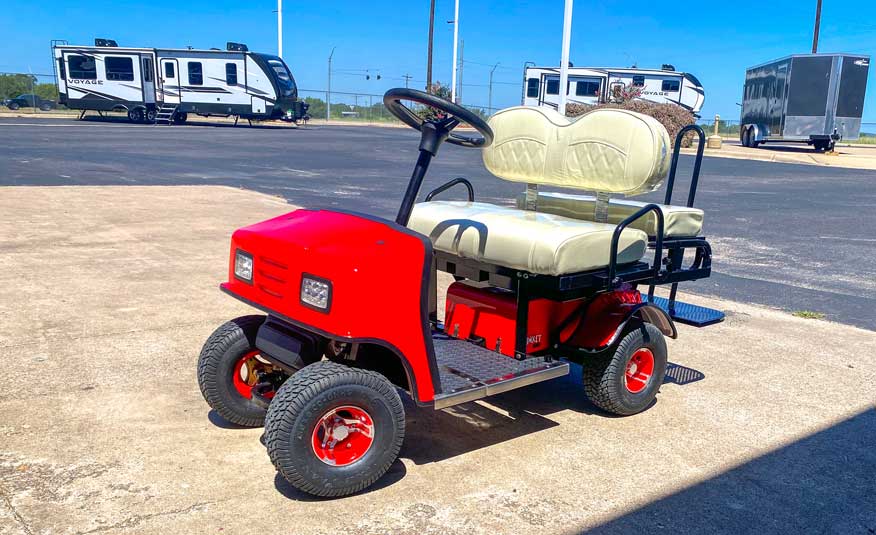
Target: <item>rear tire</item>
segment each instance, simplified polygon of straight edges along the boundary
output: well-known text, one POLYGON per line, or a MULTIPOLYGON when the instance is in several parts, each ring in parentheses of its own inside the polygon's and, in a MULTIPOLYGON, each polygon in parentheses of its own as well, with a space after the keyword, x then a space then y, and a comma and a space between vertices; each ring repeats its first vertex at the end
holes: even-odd
POLYGON ((258 405, 249 398, 244 397, 240 391, 242 381, 235 379, 235 374, 241 374, 241 360, 255 352, 255 340, 259 328, 265 320, 265 316, 252 315, 237 318, 222 325, 212 333, 205 343, 198 359, 197 377, 201 392, 208 405, 227 421, 243 426, 256 427, 264 425, 266 410, 258 405))
POLYGON ((187 120, 187 113, 183 112, 177 112, 174 116, 173 122, 176 124, 182 124, 186 122, 187 120))
POLYGON ((306 493, 322 497, 338 497, 352 494, 367 488, 384 475, 396 459, 403 441, 405 429, 404 408, 395 387, 384 377, 376 372, 353 368, 329 361, 321 361, 305 367, 284 383, 270 404, 266 419, 265 442, 269 456, 276 469, 292 486, 306 493))
POLYGON ((157 113, 155 109, 149 109, 145 114, 145 121, 148 123, 154 123, 157 113))
POLYGON ((50 111, 53 109, 52 108, 51 104, 45 103, 44 103, 40 105, 39 109, 42 111, 50 111))
POLYGON ((143 119, 143 115, 142 110, 138 109, 133 109, 128 111, 127 115, 129 120, 134 123, 140 123, 143 119))
POLYGON ((645 410, 652 404, 663 381, 667 365, 667 352, 665 340, 661 331, 655 326, 649 323, 644 323, 623 336, 612 355, 585 361, 583 365, 583 381, 586 395, 593 404, 609 413, 625 416, 636 414, 645 410))

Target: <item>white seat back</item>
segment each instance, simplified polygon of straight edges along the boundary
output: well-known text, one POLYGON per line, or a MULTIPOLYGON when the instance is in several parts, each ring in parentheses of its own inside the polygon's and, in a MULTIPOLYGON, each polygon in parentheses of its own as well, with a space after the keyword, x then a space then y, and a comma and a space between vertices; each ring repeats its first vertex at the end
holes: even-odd
POLYGON ((498 177, 511 181, 565 187, 591 191, 632 195, 651 191, 659 187, 666 175, 670 164, 670 138, 664 127, 657 121, 649 116, 625 110, 605 108, 595 110, 571 120, 552 109, 520 106, 506 109, 494 114, 488 122, 496 135, 493 144, 483 150, 483 159, 488 170, 498 177))

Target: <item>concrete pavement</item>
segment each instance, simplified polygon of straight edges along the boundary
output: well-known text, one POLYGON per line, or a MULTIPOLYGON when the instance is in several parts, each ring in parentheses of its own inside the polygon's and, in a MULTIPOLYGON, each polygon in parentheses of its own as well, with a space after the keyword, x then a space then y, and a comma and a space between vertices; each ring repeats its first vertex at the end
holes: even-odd
POLYGON ((249 191, 209 186, 7 187, 0 200, 0 534, 149 533, 443 534, 624 532, 711 533, 871 533, 876 530, 874 437, 875 431, 876 333, 824 321, 803 319, 751 305, 690 296, 685 299, 728 311, 726 323, 700 330, 681 326, 679 339, 668 343, 674 365, 654 407, 630 419, 606 417, 584 401, 577 375, 439 412, 406 403, 408 432, 400 459, 374 489, 343 500, 319 501, 297 493, 276 475, 258 438, 262 430, 233 428, 210 412, 195 384, 195 362, 203 340, 224 320, 253 311, 219 292, 216 286, 226 275, 228 237, 236 227, 291 210, 283 200, 249 191))

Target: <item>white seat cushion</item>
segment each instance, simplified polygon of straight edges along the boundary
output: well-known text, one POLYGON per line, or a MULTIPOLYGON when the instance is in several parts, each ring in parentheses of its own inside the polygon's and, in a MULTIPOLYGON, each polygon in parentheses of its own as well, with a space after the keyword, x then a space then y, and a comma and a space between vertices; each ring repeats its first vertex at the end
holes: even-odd
MULTIPOLYGON (((580 220, 593 221, 595 217, 596 198, 592 196, 545 192, 539 192, 537 200, 537 211, 580 220)), ((704 215, 702 210, 683 206, 667 205, 660 205, 664 218, 664 237, 697 237, 702 231, 704 215)), ((614 226, 649 203, 620 199, 609 199, 608 222, 614 226)), ((657 236, 657 217, 651 212, 631 224, 629 228, 634 228, 644 231, 650 236, 657 236)), ((517 197, 517 206, 523 209, 525 194, 517 197)))
POLYGON ((594 110, 574 119, 566 118, 554 110, 541 107, 513 107, 496 113, 488 121, 495 134, 494 142, 483 150, 484 163, 491 173, 506 180, 629 195, 651 191, 658 187, 667 173, 670 162, 669 154, 670 138, 665 128, 655 118, 625 110, 604 108, 594 110))
MULTIPOLYGON (((593 270, 607 267, 609 263, 611 239, 615 226, 569 218, 553 214, 528 211, 484 203, 460 201, 431 201, 415 205, 407 227, 429 237, 436 249, 463 257, 538 274, 559 275, 593 270)), ((640 230, 627 228, 621 235, 618 248, 618 264, 632 263, 641 260, 647 245, 647 235, 640 230)))

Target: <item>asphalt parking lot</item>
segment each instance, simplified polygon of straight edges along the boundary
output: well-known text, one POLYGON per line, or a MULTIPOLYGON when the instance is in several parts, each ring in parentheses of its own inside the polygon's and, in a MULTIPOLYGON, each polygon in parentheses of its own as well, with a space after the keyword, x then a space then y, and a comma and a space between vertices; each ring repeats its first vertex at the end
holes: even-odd
POLYGON ((259 440, 261 429, 238 429, 214 415, 200 396, 194 364, 203 341, 218 324, 253 310, 221 293, 216 285, 227 276, 228 238, 236 227, 290 211, 284 200, 250 191, 221 187, 0 187, 0 457, 0 535, 203 533, 232 534, 478 535, 530 533, 813 533, 872 534, 876 528, 876 453, 875 332, 830 322, 804 319, 761 307, 685 294, 683 299, 728 311, 727 321, 702 330, 679 325, 679 339, 667 341, 671 365, 657 401, 649 410, 627 419, 605 416, 583 399, 579 368, 572 375, 439 412, 405 400, 407 436, 399 458, 376 486, 353 497, 319 501, 297 492, 277 476, 259 440))
MULTIPOLYGON (((305 128, 208 126, 159 127, 113 122, 21 119, 0 119, 4 142, 0 164, 0 185, 228 185, 280 196, 295 204, 312 207, 338 207, 391 217, 397 208, 416 155, 417 135, 409 129, 354 126, 310 126, 305 128)), ((824 313, 829 319, 876 330, 876 200, 876 172, 870 171, 720 158, 705 158, 696 204, 706 211, 705 230, 715 253, 713 277, 687 286, 688 291, 793 311, 806 310, 824 313)), ((506 203, 521 190, 520 185, 497 180, 485 170, 478 151, 445 145, 432 167, 424 191, 454 176, 469 176, 475 185, 477 199, 506 203)), ((688 177, 693 158, 682 155, 679 176, 688 177)), ((676 190, 676 203, 683 204, 688 183, 681 179, 676 190)), ((647 198, 662 199, 660 191, 647 198)))

